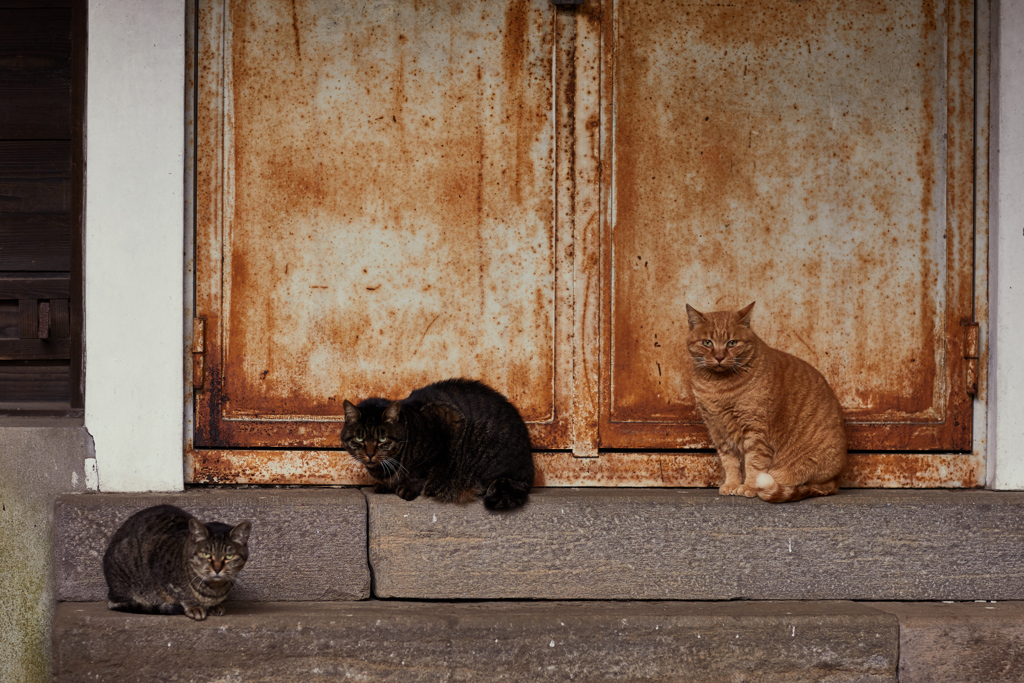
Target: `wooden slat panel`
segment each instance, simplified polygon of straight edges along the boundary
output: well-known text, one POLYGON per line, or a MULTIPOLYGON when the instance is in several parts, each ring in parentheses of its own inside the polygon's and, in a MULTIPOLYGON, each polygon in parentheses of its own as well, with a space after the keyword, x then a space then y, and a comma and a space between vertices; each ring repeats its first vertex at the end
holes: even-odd
POLYGON ((19 338, 19 308, 18 301, 0 300, 0 339, 15 339, 19 338))
POLYGON ((70 340, 61 340, 19 339, 17 340, 0 340, 0 360, 27 360, 70 359, 70 340))
POLYGON ((0 141, 0 213, 68 213, 71 207, 71 143, 66 141, 0 141))
POLYGON ((0 0, 0 9, 48 8, 71 7, 71 0, 0 0))
POLYGON ((70 271, 70 216, 62 214, 0 214, 0 271, 70 271))
POLYGON ((0 300, 32 298, 41 299, 63 299, 69 297, 69 277, 65 276, 48 276, 0 277, 0 300))
POLYGON ((38 339, 39 302, 35 299, 23 299, 19 301, 19 338, 23 340, 28 339, 38 339))
POLYGON ((71 47, 71 8, 23 8, 0 10, 0 69, 49 70, 67 69, 70 65, 71 47))
POLYGON ((50 299, 50 337, 54 339, 68 339, 70 336, 70 314, 69 301, 66 299, 50 299))
POLYGON ((69 178, 71 171, 70 167, 71 143, 67 141, 42 141, 0 140, 0 180, 37 179, 57 177, 69 178))
POLYGON ((42 364, 8 363, 0 363, 0 406, 12 402, 68 402, 70 391, 70 370, 68 362, 57 362, 49 361, 42 364))
POLYGON ((61 73, 21 73, 6 69, 0 71, 0 135, 8 139, 69 139, 71 127, 70 68, 61 73))
POLYGON ((72 165, 71 214, 72 218, 71 263, 71 275, 73 282, 69 296, 72 353, 71 364, 71 388, 70 407, 80 412, 84 406, 83 319, 83 275, 85 159, 84 143, 87 46, 87 18, 88 0, 73 0, 72 7, 72 147, 71 155, 72 165))

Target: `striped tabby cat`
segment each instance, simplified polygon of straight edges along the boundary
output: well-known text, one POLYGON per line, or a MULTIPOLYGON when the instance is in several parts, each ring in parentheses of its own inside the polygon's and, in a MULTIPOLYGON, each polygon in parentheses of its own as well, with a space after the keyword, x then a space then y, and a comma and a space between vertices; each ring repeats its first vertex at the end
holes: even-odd
POLYGON ((220 522, 201 523, 179 508, 167 504, 143 509, 131 516, 114 534, 103 557, 103 568, 109 591, 109 610, 155 614, 183 614, 199 621, 210 615, 218 616, 224 613, 222 603, 248 558, 247 540, 252 526, 245 520, 233 528, 220 522))
POLYGON ((750 329, 752 304, 737 312, 726 311, 703 314, 687 304, 689 327, 688 348, 693 362, 692 387, 697 406, 715 444, 726 476, 719 492, 723 495, 757 496, 769 502, 784 502, 837 493, 840 474, 846 464, 847 438, 839 401, 821 373, 803 360, 768 346, 750 329))

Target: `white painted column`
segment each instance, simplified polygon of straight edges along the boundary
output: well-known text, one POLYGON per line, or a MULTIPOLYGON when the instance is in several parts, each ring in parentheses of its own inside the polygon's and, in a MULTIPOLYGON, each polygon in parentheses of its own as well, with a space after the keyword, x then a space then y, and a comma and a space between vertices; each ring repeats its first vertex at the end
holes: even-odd
POLYGON ((990 272, 989 286, 991 311, 989 381, 989 417, 988 486, 997 489, 1024 489, 1024 1, 1002 0, 993 4, 992 101, 990 168, 991 233, 989 258, 990 272))
POLYGON ((88 70, 86 132, 85 303, 85 425, 94 438, 100 491, 166 491, 183 489, 183 302, 184 52, 185 1, 181 0, 88 0, 88 70))

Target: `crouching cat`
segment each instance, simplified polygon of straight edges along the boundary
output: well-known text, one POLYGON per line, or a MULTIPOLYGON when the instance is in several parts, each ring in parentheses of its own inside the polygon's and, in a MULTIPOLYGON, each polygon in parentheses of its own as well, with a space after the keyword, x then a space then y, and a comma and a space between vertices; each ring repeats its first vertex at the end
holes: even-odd
POLYGON ((244 521, 234 527, 218 522, 201 523, 183 510, 168 504, 144 509, 132 515, 114 534, 103 557, 103 568, 109 591, 109 610, 154 614, 183 614, 195 620, 203 620, 209 615, 219 616, 225 612, 222 603, 248 558, 247 543, 251 527, 250 522, 244 521))
POLYGON ((467 503, 482 495, 485 508, 496 510, 513 509, 525 504, 534 479, 534 468, 528 430, 517 409, 500 393, 477 380, 449 379, 417 389, 400 402, 377 398, 366 399, 357 405, 344 401, 345 423, 341 438, 348 453, 366 467, 368 473, 378 482, 374 490, 380 493, 394 492, 405 500, 412 500, 421 494, 445 502, 467 503))
POLYGON ((769 502, 784 502, 836 493, 847 455, 847 437, 839 401, 821 373, 803 360, 768 346, 750 329, 753 303, 738 312, 727 311, 704 314, 687 305, 689 327, 688 348, 693 361, 692 388, 696 403, 716 447, 726 478, 719 490, 721 495, 757 496, 769 502))

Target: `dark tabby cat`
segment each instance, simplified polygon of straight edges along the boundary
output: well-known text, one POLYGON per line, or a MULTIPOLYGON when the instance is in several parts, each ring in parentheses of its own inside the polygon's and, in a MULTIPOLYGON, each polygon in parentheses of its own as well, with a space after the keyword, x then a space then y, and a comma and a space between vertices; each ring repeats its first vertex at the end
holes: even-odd
POLYGON ((348 451, 378 482, 374 491, 382 493, 393 492, 406 500, 412 500, 421 494, 446 502, 467 503, 482 495, 485 507, 492 510, 513 509, 525 503, 535 477, 529 436, 526 425, 515 407, 501 394, 481 382, 463 379, 449 379, 417 389, 401 402, 372 397, 356 406, 345 400, 345 424, 341 439, 348 451))
POLYGON ((141 510, 130 517, 114 534, 103 558, 104 573, 109 589, 109 610, 156 614, 183 614, 199 621, 210 615, 218 616, 224 613, 223 602, 248 557, 247 542, 251 527, 250 522, 244 521, 234 527, 218 522, 203 524, 179 508, 169 505, 162 505, 141 510))

